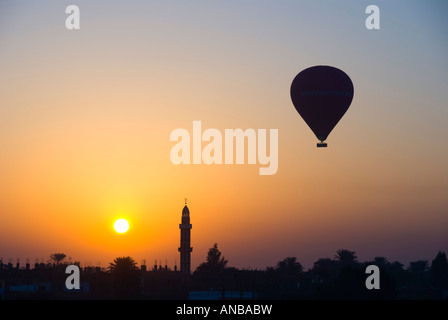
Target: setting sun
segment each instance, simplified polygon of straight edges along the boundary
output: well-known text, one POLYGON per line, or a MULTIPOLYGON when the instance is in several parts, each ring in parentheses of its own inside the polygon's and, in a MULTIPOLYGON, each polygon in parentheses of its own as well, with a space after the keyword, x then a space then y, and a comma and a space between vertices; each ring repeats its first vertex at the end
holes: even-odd
POLYGON ((114 225, 114 229, 119 233, 125 233, 129 228, 129 224, 127 220, 123 219, 119 219, 115 221, 114 225))

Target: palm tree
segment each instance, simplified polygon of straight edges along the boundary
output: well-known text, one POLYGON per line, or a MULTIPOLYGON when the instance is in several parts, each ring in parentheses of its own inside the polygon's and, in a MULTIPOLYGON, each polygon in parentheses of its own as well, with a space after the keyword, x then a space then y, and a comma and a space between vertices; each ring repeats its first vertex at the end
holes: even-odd
POLYGON ((402 271, 403 270, 405 269, 403 269, 404 265, 398 261, 393 261, 395 262, 390 263, 392 269, 398 270, 402 271))
POLYGON ((50 260, 48 262, 54 261, 53 262, 54 264, 59 265, 66 257, 67 256, 63 253, 55 253, 50 255, 50 260))
POLYGON ((299 280, 303 271, 303 267, 301 263, 297 261, 297 257, 286 257, 286 258, 278 262, 275 268, 275 272, 277 276, 276 282, 284 289, 292 290, 296 289, 299 284, 299 280))
POLYGON ((334 260, 329 258, 321 258, 314 262, 312 270, 315 274, 319 275, 320 278, 331 278, 337 276, 338 269, 338 265, 337 261, 334 260))
POLYGON ((358 263, 356 253, 355 255, 355 251, 351 251, 346 249, 338 249, 335 256, 335 260, 339 262, 342 266, 352 266, 357 264, 358 263))
POLYGON ((112 278, 114 286, 115 291, 118 296, 123 297, 135 296, 138 292, 139 279, 135 260, 128 256, 126 257, 119 257, 115 258, 113 262, 110 263, 109 268, 112 278))
POLYGON ((379 257, 374 257, 373 262, 373 264, 377 266, 381 269, 384 269, 391 265, 390 264, 387 258, 386 258, 382 256, 377 256, 379 257))
POLYGON ((276 270, 282 274, 293 276, 297 275, 303 272, 303 267, 301 263, 297 261, 297 257, 288 257, 278 262, 277 265, 276 270))
POLYGON ((131 272, 137 270, 136 264, 137 266, 137 264, 134 259, 128 256, 129 257, 119 257, 115 258, 113 262, 109 264, 109 270, 110 270, 112 274, 126 273, 131 272))

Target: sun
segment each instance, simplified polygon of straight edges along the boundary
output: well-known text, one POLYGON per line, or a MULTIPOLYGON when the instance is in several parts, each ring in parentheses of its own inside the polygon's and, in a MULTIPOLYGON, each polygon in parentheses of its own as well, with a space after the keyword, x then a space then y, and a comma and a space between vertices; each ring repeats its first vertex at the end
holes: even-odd
POLYGON ((115 231, 119 233, 125 233, 129 228, 129 224, 127 220, 123 219, 119 219, 115 221, 114 226, 115 231))

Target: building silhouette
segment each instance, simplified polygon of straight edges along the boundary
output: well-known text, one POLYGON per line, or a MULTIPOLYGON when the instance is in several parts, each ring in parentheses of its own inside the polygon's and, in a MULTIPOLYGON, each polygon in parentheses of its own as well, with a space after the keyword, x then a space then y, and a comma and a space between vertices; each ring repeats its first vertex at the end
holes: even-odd
POLYGON ((190 222, 190 213, 188 208, 186 198, 185 201, 185 205, 182 211, 181 225, 179 223, 179 228, 181 233, 180 236, 180 247, 177 249, 180 253, 180 272, 184 275, 190 275, 191 270, 191 253, 193 249, 191 246, 191 240, 190 236, 192 225, 190 222))

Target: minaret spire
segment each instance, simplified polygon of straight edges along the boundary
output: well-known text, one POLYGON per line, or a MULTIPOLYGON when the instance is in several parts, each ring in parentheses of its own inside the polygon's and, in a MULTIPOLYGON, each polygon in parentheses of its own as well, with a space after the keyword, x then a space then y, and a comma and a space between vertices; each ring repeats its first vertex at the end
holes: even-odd
POLYGON ((187 206, 187 200, 185 197, 185 206, 182 211, 181 225, 179 223, 180 234, 181 232, 180 242, 180 246, 178 250, 180 253, 180 269, 181 273, 185 276, 190 275, 191 259, 191 253, 193 249, 191 246, 190 232, 191 234, 192 225, 190 222, 190 214, 189 210, 187 206))

